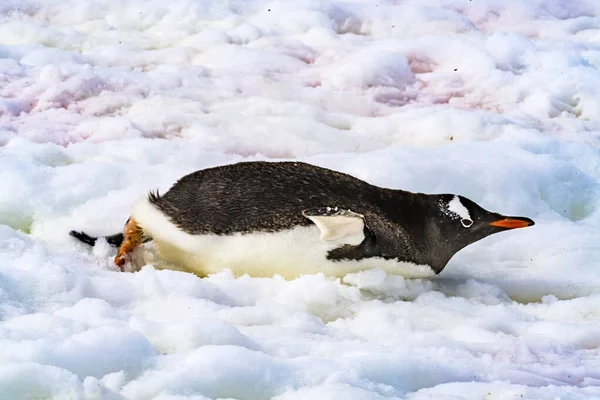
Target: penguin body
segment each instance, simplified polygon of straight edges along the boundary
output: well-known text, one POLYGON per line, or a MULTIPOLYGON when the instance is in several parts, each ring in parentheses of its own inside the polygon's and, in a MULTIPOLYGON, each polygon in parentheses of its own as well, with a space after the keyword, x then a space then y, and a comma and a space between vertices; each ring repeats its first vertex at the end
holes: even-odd
MULTIPOLYGON (((271 277, 277 273, 288 280, 304 274, 320 273, 338 277, 365 269, 380 268, 390 273, 412 278, 430 276, 441 272, 453 255, 467 245, 502 230, 534 225, 530 219, 521 217, 507 217, 487 211, 464 197, 450 194, 430 195, 378 187, 346 174, 300 162, 244 162, 198 171, 183 177, 165 195, 151 194, 134 205, 116 261, 119 266, 132 261, 129 255, 141 242, 140 235, 152 239, 160 259, 159 266, 187 271, 203 276, 229 267, 236 275, 248 274, 252 276, 271 277)), ((84 241, 85 234, 73 232, 72 235, 84 241)))

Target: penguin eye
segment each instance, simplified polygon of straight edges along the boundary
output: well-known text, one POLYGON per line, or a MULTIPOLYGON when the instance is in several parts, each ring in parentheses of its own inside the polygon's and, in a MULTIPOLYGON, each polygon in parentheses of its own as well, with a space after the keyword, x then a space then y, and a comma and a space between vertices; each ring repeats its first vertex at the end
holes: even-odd
POLYGON ((473 225, 473 221, 472 220, 463 218, 460 221, 463 227, 468 228, 472 226, 473 225))

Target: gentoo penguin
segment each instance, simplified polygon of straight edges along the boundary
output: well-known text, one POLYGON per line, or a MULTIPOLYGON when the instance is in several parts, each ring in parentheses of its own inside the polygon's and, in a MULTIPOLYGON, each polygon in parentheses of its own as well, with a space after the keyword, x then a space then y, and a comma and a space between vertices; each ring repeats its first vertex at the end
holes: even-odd
MULTIPOLYGON (((168 264, 162 267, 182 270, 204 276, 229 267, 236 275, 247 274, 258 277, 271 277, 278 274, 289 280, 304 274, 322 273, 327 276, 339 277, 365 269, 380 268, 390 273, 412 278, 429 276, 440 273, 454 254, 466 246, 497 232, 534 225, 533 220, 523 217, 510 217, 487 211, 466 197, 452 194, 424 194, 378 187, 346 174, 300 162, 243 162, 201 170, 183 177, 162 195, 151 193, 135 204, 122 234, 106 237, 110 244, 120 247, 114 262, 122 269, 135 269, 141 265, 132 267, 134 250, 145 241, 152 240, 160 259, 168 264)), ((96 239, 82 232, 71 231, 71 235, 92 245, 96 239)))

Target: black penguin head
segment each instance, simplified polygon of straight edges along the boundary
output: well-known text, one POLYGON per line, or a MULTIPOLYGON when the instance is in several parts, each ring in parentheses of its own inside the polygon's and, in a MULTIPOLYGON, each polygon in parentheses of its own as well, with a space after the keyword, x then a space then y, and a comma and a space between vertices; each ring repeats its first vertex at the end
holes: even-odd
POLYGON ((450 194, 432 195, 431 201, 433 220, 429 222, 428 234, 436 268, 441 271, 453 255, 466 246, 493 234, 511 229, 527 227, 534 225, 534 221, 525 217, 506 216, 486 210, 474 202, 462 196, 450 194))

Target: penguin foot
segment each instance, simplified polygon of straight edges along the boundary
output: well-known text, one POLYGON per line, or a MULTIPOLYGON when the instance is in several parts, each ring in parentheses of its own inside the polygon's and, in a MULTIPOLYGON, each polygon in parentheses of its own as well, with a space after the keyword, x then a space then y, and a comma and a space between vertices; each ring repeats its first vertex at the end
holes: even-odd
POLYGON ((143 266, 147 264, 145 260, 145 251, 143 246, 139 246, 129 253, 123 254, 119 261, 123 264, 118 266, 121 272, 131 272, 131 273, 139 271, 143 266))
POLYGON ((134 219, 130 217, 124 229, 124 239, 115 258, 114 262, 119 268, 123 272, 130 270, 130 265, 135 265, 135 261, 138 257, 135 256, 134 251, 142 244, 142 230, 134 219))

